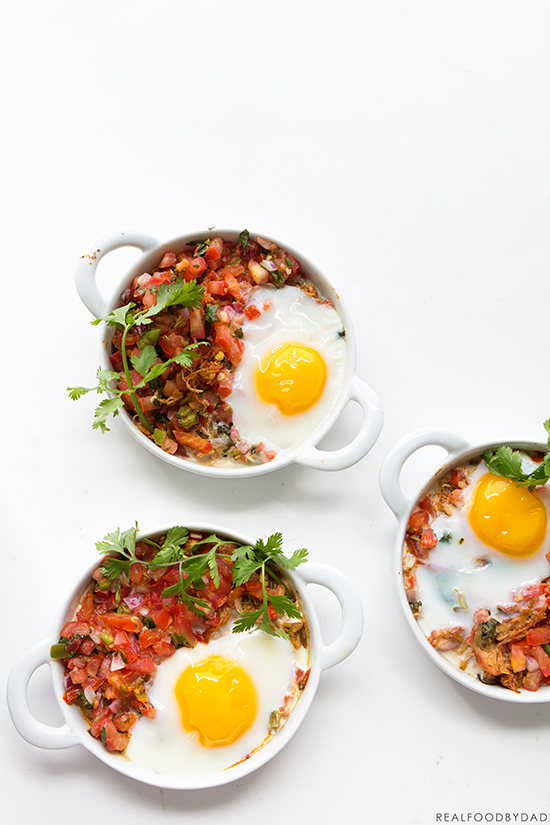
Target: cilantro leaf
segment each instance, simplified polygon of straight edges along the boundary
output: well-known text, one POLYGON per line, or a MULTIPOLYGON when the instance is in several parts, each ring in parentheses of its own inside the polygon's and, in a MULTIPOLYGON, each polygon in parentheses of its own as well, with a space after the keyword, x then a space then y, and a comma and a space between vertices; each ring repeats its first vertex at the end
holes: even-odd
POLYGON ((239 241, 241 244, 244 252, 247 248, 249 244, 249 231, 245 229, 240 233, 239 237, 239 241))
POLYGON ((99 429, 104 433, 110 431, 105 422, 108 416, 111 415, 116 416, 120 408, 124 406, 124 402, 118 394, 116 397, 103 400, 96 409, 94 415, 94 421, 92 425, 92 429, 99 429))
MULTIPOLYGON (((550 479, 550 453, 546 453, 541 463, 530 473, 524 473, 521 453, 504 444, 494 452, 486 451, 483 457, 490 471, 495 474, 511 478, 517 482, 518 486, 527 486, 531 492, 538 486, 545 485, 550 479)), ((550 452, 550 419, 548 419, 543 425, 548 435, 547 444, 550 452)))
POLYGON ((199 286, 195 280, 190 281, 186 281, 182 278, 178 278, 175 282, 161 285, 156 295, 156 304, 145 311, 138 314, 139 323, 145 323, 160 312, 170 306, 181 305, 191 308, 198 307, 201 303, 204 293, 202 287, 199 286))
POLYGON ((211 304, 206 307, 206 319, 211 325, 220 319, 218 319, 217 311, 219 308, 219 304, 211 304))
POLYGON ((97 325, 103 321, 108 326, 119 326, 124 327, 133 325, 134 319, 131 310, 136 306, 134 303, 130 303, 117 308, 111 312, 105 317, 92 320, 91 325, 97 325))
POLYGON ((66 387, 68 394, 69 392, 69 397, 73 400, 77 400, 86 394, 95 390, 95 388, 75 387, 66 387))
POLYGON ((138 356, 130 355, 130 361, 132 366, 142 377, 146 376, 149 371, 155 363, 158 357, 154 346, 147 344, 140 351, 138 356))
POLYGON ((497 449, 495 453, 486 452, 484 456, 485 460, 490 471, 498 475, 521 479, 525 477, 523 472, 522 465, 521 454, 508 446, 502 446, 497 449))

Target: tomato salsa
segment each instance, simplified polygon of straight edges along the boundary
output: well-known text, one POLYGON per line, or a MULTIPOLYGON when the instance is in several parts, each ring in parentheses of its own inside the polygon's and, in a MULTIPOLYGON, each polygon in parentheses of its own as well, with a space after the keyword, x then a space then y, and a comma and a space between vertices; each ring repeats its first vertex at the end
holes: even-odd
MULTIPOLYGON (((315 288, 302 279, 300 263, 294 256, 270 240, 259 237, 253 241, 245 230, 236 244, 218 237, 187 244, 188 249, 179 253, 167 251, 154 270, 137 276, 121 296, 122 305, 134 303, 136 312, 147 310, 156 304, 158 290, 165 284, 174 284, 176 280, 193 281, 202 289, 202 299, 197 307, 169 306, 154 316, 153 323, 142 329, 137 324, 124 338, 120 329, 116 330, 110 342, 110 360, 113 370, 119 373, 117 390, 129 388, 123 368, 122 346, 128 358, 137 357, 145 345, 154 345, 159 363, 169 361, 191 344, 196 346, 189 367, 171 361, 161 376, 135 391, 141 414, 136 416, 136 406, 129 392, 122 395, 125 407, 139 429, 167 453, 207 464, 222 463, 251 465, 269 462, 277 453, 262 443, 252 444, 241 437, 233 422, 230 400, 234 370, 240 362, 244 347, 242 326, 246 319, 252 320, 260 315, 260 310, 248 298, 256 285, 272 284, 280 288, 288 284, 300 286, 315 294, 315 288)), ((142 376, 134 370, 131 377, 134 386, 140 382, 142 376)))
MULTIPOLYGON (((496 481, 501 492, 510 488, 515 495, 532 495, 532 491, 521 493, 513 481, 488 473, 486 463, 478 458, 447 473, 414 508, 408 522, 403 550, 403 580, 410 608, 420 628, 432 646, 454 666, 487 684, 494 684, 513 691, 535 691, 550 685, 550 553, 544 539, 533 552, 526 552, 524 535, 515 553, 502 552, 501 547, 476 532, 472 518, 483 504, 483 496, 476 497, 487 479, 496 481)), ((547 507, 550 497, 544 485, 538 488, 536 503, 542 509, 547 507)), ((506 523, 500 520, 498 524, 502 536, 509 540, 510 532, 506 523)), ((505 516, 510 515, 512 504, 505 503, 505 516)), ((526 456, 535 466, 538 454, 526 456)), ((484 514, 484 524, 489 524, 492 516, 484 514)), ((511 519, 519 520, 520 516, 512 512, 511 519)), ((491 502, 498 498, 492 491, 491 502)))
MULTIPOLYGON (((295 649, 308 645, 307 626, 297 600, 287 582, 275 581, 267 570, 264 579, 255 571, 246 582, 235 587, 231 554, 238 545, 234 542, 218 542, 215 551, 218 584, 209 570, 200 576, 200 585, 186 588, 186 599, 177 593, 166 595, 168 589, 176 590, 182 577, 180 564, 154 566, 149 562, 165 545, 166 535, 150 543, 147 539, 135 542, 135 560, 116 576, 105 562, 93 572, 91 582, 83 594, 73 617, 61 628, 59 642, 52 646, 52 658, 61 660, 65 670, 65 703, 78 705, 89 726, 89 732, 111 751, 123 751, 129 742, 133 725, 143 716, 153 718, 156 712, 147 695, 157 667, 181 646, 207 645, 213 633, 236 617, 242 617, 261 606, 264 591, 273 596, 287 595, 292 601, 300 620, 277 614, 269 603, 269 618, 277 629, 287 635, 295 649)), ((212 548, 211 539, 198 532, 189 532, 183 546, 186 557, 197 559, 212 548), (193 549, 199 542, 201 551, 193 554, 193 549)), ((298 689, 304 689, 308 673, 301 673, 298 680, 298 689)), ((112 555, 106 561, 116 563, 120 556, 112 555)))

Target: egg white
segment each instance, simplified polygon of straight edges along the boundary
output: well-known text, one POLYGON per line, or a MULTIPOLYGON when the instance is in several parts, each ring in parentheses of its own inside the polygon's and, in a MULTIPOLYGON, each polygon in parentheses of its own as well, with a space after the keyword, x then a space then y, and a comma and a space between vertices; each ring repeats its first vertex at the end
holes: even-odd
POLYGON ((526 584, 538 582, 550 575, 550 566, 546 556, 550 548, 550 491, 547 487, 537 490, 546 507, 549 516, 547 532, 539 549, 533 554, 523 558, 509 556, 487 545, 478 538, 470 525, 468 516, 477 482, 489 471, 483 460, 472 474, 470 484, 464 491, 464 505, 451 515, 440 514, 430 525, 439 539, 446 534, 450 534, 450 541, 440 542, 430 551, 427 564, 418 564, 416 571, 418 595, 422 603, 422 614, 417 621, 426 635, 437 629, 459 625, 468 628, 472 627, 474 612, 480 608, 486 608, 494 617, 505 616, 497 610, 499 604, 505 606, 513 603, 513 595, 526 584), (489 563, 482 567, 479 560, 485 560, 489 563))
POLYGON ((156 710, 154 719, 142 717, 132 729, 132 736, 123 756, 132 762, 162 775, 199 775, 213 773, 226 769, 245 758, 252 751, 260 747, 268 735, 268 725, 271 713, 283 705, 294 681, 296 666, 307 670, 308 654, 306 649, 295 650, 289 640, 270 636, 259 629, 251 633, 233 634, 229 625, 206 645, 201 643, 195 648, 179 648, 172 656, 161 663, 156 672, 149 697, 156 710), (200 662, 214 654, 239 663, 251 678, 256 692, 257 712, 255 720, 251 726, 240 738, 230 745, 206 748, 201 745, 196 733, 190 733, 183 728, 180 710, 175 693, 175 686, 182 672, 190 665, 200 662))
POLYGON ((261 286, 253 289, 247 301, 261 309, 261 316, 242 325, 244 349, 241 361, 235 372, 231 395, 227 398, 233 409, 233 421, 241 437, 253 443, 261 442, 278 452, 295 446, 310 436, 325 420, 337 403, 344 385, 346 369, 346 346, 341 319, 332 305, 318 303, 298 287, 286 286, 282 289, 261 286), (284 415, 277 407, 262 400, 257 391, 256 376, 261 361, 276 348, 288 342, 302 344, 316 350, 324 359, 327 369, 326 383, 321 397, 311 409, 294 415, 284 415), (262 309, 266 301, 270 308, 262 309))

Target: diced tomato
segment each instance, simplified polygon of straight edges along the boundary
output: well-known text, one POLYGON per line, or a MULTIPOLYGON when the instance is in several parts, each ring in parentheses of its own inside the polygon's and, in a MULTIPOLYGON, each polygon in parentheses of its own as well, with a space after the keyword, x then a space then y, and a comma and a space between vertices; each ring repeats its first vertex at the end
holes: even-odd
POLYGON ((82 668, 76 669, 71 670, 71 679, 74 684, 78 684, 80 685, 87 681, 88 676, 86 668, 82 668))
POLYGON ((205 336, 205 331, 202 311, 198 308, 195 308, 190 311, 189 321, 190 319, 190 335, 193 340, 203 339, 205 336))
POLYGON ((430 549, 436 545, 438 541, 436 536, 434 532, 431 528, 425 528, 422 532, 419 544, 420 550, 430 549))
POLYGON ((128 734, 126 733, 119 732, 111 719, 107 719, 103 727, 105 731, 105 744, 107 749, 111 751, 123 751, 128 744, 130 738, 128 734))
POLYGON ((203 257, 200 256, 193 258, 189 266, 185 272, 187 280, 196 279, 202 275, 206 268, 206 262, 203 257))
POLYGON ((263 590, 261 581, 256 580, 246 582, 246 590, 253 596, 259 600, 263 600, 263 590))
POLYGON ((528 644, 533 645, 541 645, 550 643, 550 626, 543 626, 541 627, 532 628, 527 631, 525 639, 528 644))
POLYGON ((87 622, 91 617, 95 609, 95 605, 93 596, 91 591, 88 591, 82 601, 78 611, 76 615, 78 621, 87 622))
POLYGON ((83 655, 88 656, 94 651, 95 647, 95 642, 91 639, 85 639, 81 642, 79 650, 83 655))
POLYGON ((218 295, 225 296, 228 292, 228 286, 226 280, 212 280, 211 282, 210 280, 206 286, 206 291, 213 295, 218 295))
POLYGON ((153 649, 157 655, 163 658, 167 658, 175 652, 176 648, 172 643, 167 640, 161 640, 153 644, 153 649))
POLYGON ((242 301, 242 294, 240 285, 235 276, 226 269, 222 271, 224 272, 228 290, 232 297, 237 301, 242 301))
POLYGON ((197 639, 191 627, 191 623, 196 617, 184 604, 178 604, 175 609, 173 624, 171 629, 174 634, 184 635, 189 645, 194 647, 197 643, 197 639))
POLYGON ((170 358, 180 354, 186 345, 186 341, 182 335, 173 330, 169 330, 167 333, 161 336, 158 343, 163 352, 170 358))
POLYGON ((91 628, 89 624, 85 622, 78 622, 72 621, 66 623, 61 630, 60 636, 64 638, 70 638, 74 635, 81 636, 87 636, 91 633, 91 628))
POLYGON ((161 273, 158 273, 152 276, 150 281, 151 285, 155 286, 159 286, 165 283, 169 283, 171 280, 171 276, 169 272, 165 272, 161 273))
POLYGON ((145 567, 142 563, 136 562, 131 565, 129 573, 129 578, 132 583, 137 584, 141 582, 143 578, 145 567))
POLYGON ((431 515, 435 515, 433 504, 430 496, 427 496, 418 502, 418 506, 421 510, 425 510, 427 512, 431 515))
POLYGON ((524 651, 521 646, 516 644, 512 644, 510 649, 511 655, 511 664, 513 672, 515 673, 523 671, 526 669, 526 656, 524 651))
POLYGON ((119 732, 126 732, 135 724, 139 717, 135 712, 130 711, 117 714, 113 719, 113 723, 119 732))
POLYGON ((428 525, 430 518, 428 512, 419 509, 412 513, 409 519, 408 525, 412 532, 418 532, 424 527, 428 525))
POLYGON ((543 678, 543 673, 539 669, 527 673, 523 685, 524 689, 531 691, 535 691, 539 688, 543 678))
POLYGON ((164 607, 160 610, 156 610, 152 612, 152 616, 158 629, 159 628, 165 630, 169 628, 173 620, 171 615, 164 607))
POLYGON ((452 471, 450 475, 449 480, 450 485, 454 488, 463 488, 466 484, 467 481, 465 472, 461 469, 457 469, 452 471))
POLYGON ((80 694, 81 689, 80 685, 73 685, 67 689, 67 690, 64 694, 63 698, 66 703, 70 705, 74 703, 78 698, 80 694))
MULTIPOLYGON (((159 269, 163 269, 170 268, 174 267, 177 263, 177 258, 175 253, 171 251, 167 251, 164 255, 159 265, 159 269)), ((156 276, 152 276, 152 280, 153 278, 156 276)))
POLYGON ((152 658, 148 656, 138 656, 135 662, 129 663, 127 669, 133 672, 143 674, 152 673, 156 670, 156 666, 152 658))
POLYGON ((174 435, 179 444, 192 448, 203 454, 207 454, 213 450, 212 444, 208 439, 204 439, 196 434, 179 428, 172 423, 172 427, 174 435))
POLYGON ((532 647, 531 654, 536 660, 543 675, 546 677, 550 676, 550 658, 547 654, 542 647, 537 645, 532 647))
POLYGON ((232 393, 232 378, 230 372, 227 370, 220 370, 216 377, 215 387, 217 392, 221 398, 226 398, 232 393))
POLYGON ((223 240, 220 238, 214 238, 210 243, 207 249, 205 254, 209 261, 215 261, 222 257, 221 256, 223 251, 223 240))
POLYGON ((244 308, 244 313, 249 320, 254 320, 261 316, 261 312, 255 304, 251 304, 244 308))
POLYGON ((119 372, 123 369, 123 361, 122 354, 119 350, 115 350, 109 357, 112 369, 119 372))
POLYGON ((117 628, 135 633, 139 633, 143 627, 143 623, 139 617, 125 614, 105 613, 102 618, 105 624, 109 627, 117 628))
POLYGON ((139 635, 139 643, 142 648, 146 648, 167 637, 166 631, 159 627, 155 627, 153 628, 144 628, 139 635))

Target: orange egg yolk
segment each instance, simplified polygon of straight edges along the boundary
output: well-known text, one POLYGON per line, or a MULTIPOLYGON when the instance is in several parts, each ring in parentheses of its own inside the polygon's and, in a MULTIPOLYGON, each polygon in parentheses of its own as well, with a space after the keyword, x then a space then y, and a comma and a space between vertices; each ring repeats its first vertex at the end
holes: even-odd
POLYGON ((238 663, 215 655, 189 667, 181 675, 176 684, 175 691, 181 714, 183 727, 188 731, 197 733, 201 745, 207 748, 232 744, 252 725, 256 715, 257 705, 254 687, 248 675, 238 663))
POLYGON ((257 373, 257 385, 260 396, 267 403, 275 404, 284 415, 294 415, 310 409, 320 399, 325 385, 327 372, 325 361, 317 351, 301 344, 287 343, 275 349, 266 361, 262 362, 257 373))
POLYGON ((475 489, 473 500, 469 515, 470 524, 479 538, 488 545, 510 556, 523 557, 533 554, 541 545, 545 535, 547 526, 547 513, 543 501, 536 492, 531 492, 525 487, 518 487, 516 482, 511 479, 487 473, 481 479, 475 489))

